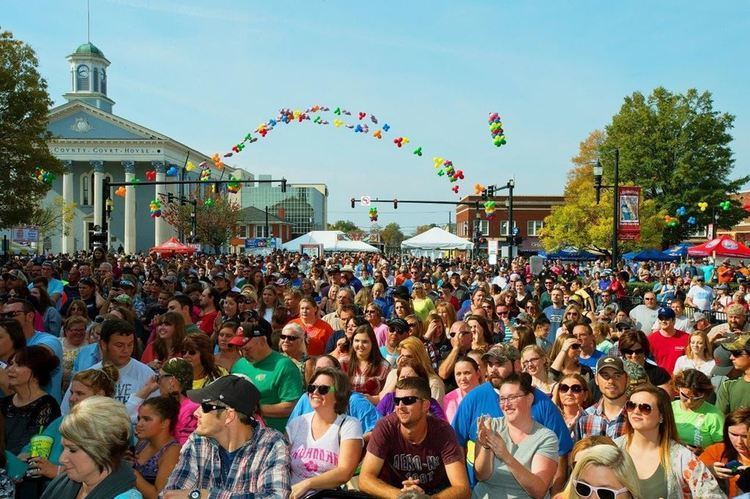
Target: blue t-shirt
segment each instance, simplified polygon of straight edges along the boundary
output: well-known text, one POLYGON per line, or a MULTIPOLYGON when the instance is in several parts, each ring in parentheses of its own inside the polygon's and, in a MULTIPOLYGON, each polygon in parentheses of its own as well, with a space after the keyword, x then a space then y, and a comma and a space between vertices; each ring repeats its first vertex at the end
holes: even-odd
POLYGON ((98 342, 86 345, 80 348, 73 365, 72 374, 89 369, 92 366, 102 361, 101 352, 98 342))
POLYGON ((565 310, 565 308, 555 308, 554 305, 550 305, 543 310, 544 314, 550 322, 550 328, 549 332, 547 336, 547 341, 552 344, 554 344, 556 332, 559 327, 561 327, 565 310))
POLYGON ((595 370, 598 359, 604 356, 604 353, 600 351, 595 349, 591 356, 585 359, 579 356, 578 360, 581 365, 584 365, 592 369, 592 371, 595 370))
MULTIPOLYGON (((479 416, 502 417, 503 413, 499 404, 499 396, 490 382, 485 382, 466 394, 459 406, 452 422, 459 444, 467 448, 468 473, 472 486, 476 483, 473 470, 474 450, 474 443, 477 437, 477 431, 476 422, 479 416)), ((573 445, 570 433, 558 409, 547 395, 535 388, 533 394, 532 415, 533 419, 554 432, 558 438, 559 442, 558 455, 563 456, 569 453, 573 445)))
MULTIPOLYGON (((380 415, 373 404, 363 395, 357 392, 352 392, 349 401, 348 409, 346 414, 359 420, 362 426, 363 433, 371 432, 380 417, 380 415)), ((298 401, 290 415, 288 421, 291 421, 298 416, 313 412, 313 409, 311 405, 307 394, 303 394, 298 401)))
POLYGON ((27 341, 27 346, 44 346, 49 348, 59 360, 59 365, 52 373, 50 384, 41 388, 47 393, 53 397, 59 404, 62 399, 62 376, 63 354, 62 344, 59 338, 48 333, 44 332, 36 331, 34 335, 27 341))

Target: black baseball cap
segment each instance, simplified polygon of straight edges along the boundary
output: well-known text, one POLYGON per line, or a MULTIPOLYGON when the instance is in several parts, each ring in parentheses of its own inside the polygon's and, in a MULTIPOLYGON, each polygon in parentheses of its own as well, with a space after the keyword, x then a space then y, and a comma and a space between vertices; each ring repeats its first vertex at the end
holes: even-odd
POLYGON ((256 324, 250 323, 244 323, 237 329, 236 334, 229 342, 230 345, 242 347, 251 339, 259 337, 266 337, 270 345, 270 340, 272 333, 272 326, 264 319, 260 319, 256 324))
POLYGON ((218 402, 240 413, 252 418, 258 407, 261 396, 259 390, 246 377, 237 375, 226 375, 218 379, 201 389, 197 390, 188 390, 187 395, 190 400, 199 404, 203 403, 218 402))
POLYGON ((404 319, 398 318, 393 318, 386 323, 389 329, 399 333, 404 333, 409 332, 409 324, 404 319))

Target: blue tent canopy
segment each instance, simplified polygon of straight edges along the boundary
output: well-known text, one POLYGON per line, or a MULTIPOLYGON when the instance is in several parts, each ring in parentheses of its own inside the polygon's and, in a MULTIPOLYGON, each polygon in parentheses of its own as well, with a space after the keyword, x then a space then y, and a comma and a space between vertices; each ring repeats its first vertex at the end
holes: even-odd
POLYGON ((594 261, 598 259, 598 256, 588 252, 571 246, 569 247, 562 248, 552 253, 540 253, 541 256, 547 259, 554 260, 581 261, 594 261))
POLYGON ((666 252, 662 252, 654 249, 648 249, 638 252, 632 252, 623 256, 626 260, 641 261, 672 261, 677 260, 681 257, 666 254, 666 252))
POLYGON ((691 243, 680 243, 662 252, 664 254, 678 258, 683 258, 687 257, 688 252, 688 248, 692 247, 694 245, 691 243))

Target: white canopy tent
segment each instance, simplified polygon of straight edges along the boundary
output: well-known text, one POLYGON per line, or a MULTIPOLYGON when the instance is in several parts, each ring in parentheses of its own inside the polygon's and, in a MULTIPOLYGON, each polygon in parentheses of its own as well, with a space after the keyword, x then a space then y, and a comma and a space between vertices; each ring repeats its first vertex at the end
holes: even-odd
POLYGON ((403 241, 401 245, 402 249, 409 251, 412 255, 419 256, 427 256, 433 258, 442 257, 444 252, 451 250, 471 250, 474 244, 469 241, 437 227, 433 227, 427 231, 403 241))
POLYGON ((303 252, 305 247, 309 247, 322 246, 324 252, 370 252, 375 253, 379 252, 378 248, 361 241, 356 241, 352 240, 341 231, 311 231, 304 235, 283 244, 281 248, 288 251, 303 252))

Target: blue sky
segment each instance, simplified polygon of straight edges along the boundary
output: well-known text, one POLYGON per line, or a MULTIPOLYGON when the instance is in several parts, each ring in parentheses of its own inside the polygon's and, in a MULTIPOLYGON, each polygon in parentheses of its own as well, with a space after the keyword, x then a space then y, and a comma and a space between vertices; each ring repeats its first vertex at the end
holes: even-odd
MULTIPOLYGON (((737 115, 734 130, 735 176, 750 173, 750 66, 750 2, 643 1, 411 1, 407 2, 271 1, 91 0, 91 39, 111 61, 108 95, 116 101, 115 113, 188 144, 208 154, 225 151, 282 107, 301 108, 316 104, 372 113, 392 127, 383 141, 345 130, 308 124, 280 128, 230 160, 231 165, 297 182, 323 182, 329 186, 329 220, 349 219, 368 227, 367 208, 349 208, 349 197, 365 195, 383 198, 458 200, 445 179, 436 175, 430 159, 435 155, 450 159, 467 175, 461 193, 469 194, 475 182, 503 184, 515 176, 518 194, 561 194, 573 154, 591 130, 605 126, 621 105, 624 97, 635 91, 647 92, 660 85, 678 93, 692 87, 713 92, 715 109, 737 115), (496 149, 490 141, 486 118, 493 110, 502 114, 508 145, 496 149), (400 150, 390 141, 399 134, 410 138, 411 144, 400 150), (424 150, 422 159, 410 153, 418 145, 424 150)), ((42 74, 57 105, 70 85, 66 56, 86 40, 86 0, 4 0, 0 24, 37 50, 42 74)), ((450 211, 438 206, 379 205, 381 226, 396 220, 408 232, 421 223, 446 223, 450 211)))

